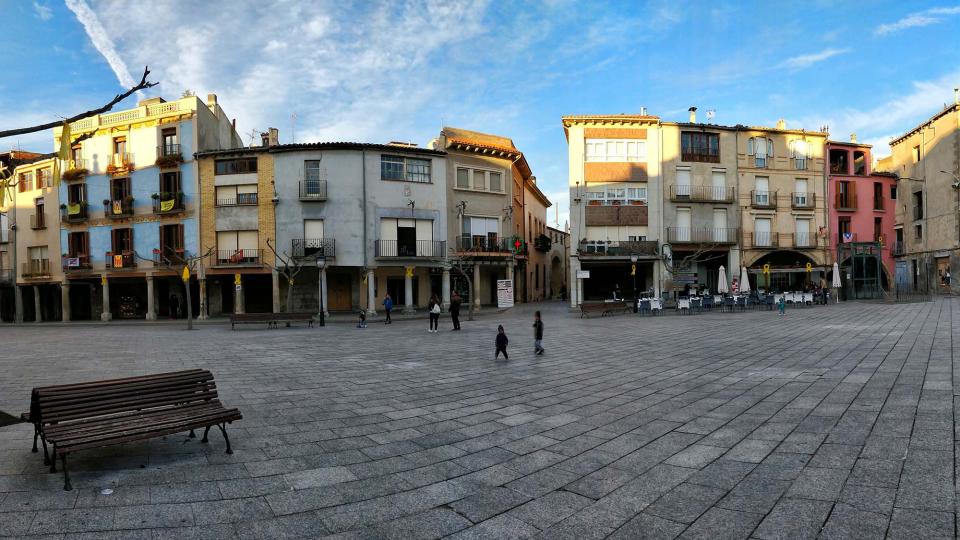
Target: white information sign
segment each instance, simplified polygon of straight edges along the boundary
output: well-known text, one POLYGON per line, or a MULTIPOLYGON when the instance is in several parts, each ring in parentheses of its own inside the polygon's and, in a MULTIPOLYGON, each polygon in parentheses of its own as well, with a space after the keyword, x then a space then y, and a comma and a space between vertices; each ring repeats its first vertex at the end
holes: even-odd
POLYGON ((590 271, 588 270, 578 270, 576 274, 577 279, 589 279, 590 277, 590 271))
POLYGON ((513 280, 497 280, 497 302, 498 308, 509 308, 514 306, 514 299, 513 280))

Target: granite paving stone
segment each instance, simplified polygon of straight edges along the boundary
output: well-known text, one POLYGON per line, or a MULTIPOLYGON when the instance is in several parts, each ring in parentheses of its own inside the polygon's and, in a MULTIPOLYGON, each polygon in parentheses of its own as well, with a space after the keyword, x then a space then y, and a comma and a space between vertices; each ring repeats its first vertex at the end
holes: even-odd
POLYGON ((200 367, 214 371, 221 400, 245 416, 228 427, 234 453, 228 456, 216 429, 207 446, 183 433, 71 455, 72 492, 31 453, 32 427, 18 423, 0 429, 0 536, 71 539, 152 538, 403 538, 614 538, 955 538, 959 459, 960 367, 960 298, 939 298, 934 301, 898 304, 845 302, 788 311, 786 320, 766 311, 653 317, 623 316, 583 319, 559 301, 518 305, 506 311, 483 309, 458 332, 426 333, 424 320, 402 320, 361 330, 338 314, 324 328, 231 329, 221 320, 200 322, 186 333, 181 321, 0 325, 5 354, 0 355, 0 410, 15 414, 27 408, 32 387, 200 367), (520 342, 536 308, 544 313, 548 354, 535 357, 526 346, 514 347, 509 361, 491 361, 488 346, 498 323, 520 342), (763 328, 762 339, 743 339, 749 328, 763 328))

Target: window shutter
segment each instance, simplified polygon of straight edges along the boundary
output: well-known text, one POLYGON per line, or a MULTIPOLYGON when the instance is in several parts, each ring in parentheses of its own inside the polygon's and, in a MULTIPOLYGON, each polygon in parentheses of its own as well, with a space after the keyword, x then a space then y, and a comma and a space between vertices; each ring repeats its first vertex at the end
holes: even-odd
POLYGON ((844 182, 838 182, 836 185, 835 197, 834 206, 836 208, 840 208, 841 196, 841 190, 844 182))
POLYGON ((858 207, 856 195, 856 182, 850 182, 848 183, 850 195, 848 197, 849 208, 856 208, 858 207))
POLYGON ((767 139, 767 157, 772 158, 774 155, 774 150, 773 152, 774 147, 772 139, 767 139))
POLYGON ((183 249, 184 237, 184 224, 178 224, 176 231, 177 236, 175 240, 175 245, 177 249, 183 249))
POLYGON ((747 144, 747 154, 749 155, 753 155, 754 153, 754 137, 753 139, 752 137, 748 139, 747 144))

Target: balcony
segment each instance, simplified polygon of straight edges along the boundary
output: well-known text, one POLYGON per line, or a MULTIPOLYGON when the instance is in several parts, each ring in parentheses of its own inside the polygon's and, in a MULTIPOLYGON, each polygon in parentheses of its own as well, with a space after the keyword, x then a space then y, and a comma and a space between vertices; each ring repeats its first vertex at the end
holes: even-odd
POLYGON ((88 218, 88 204, 85 202, 73 202, 61 206, 61 212, 62 220, 67 223, 78 223, 85 222, 88 218))
POLYGON ((668 227, 667 232, 668 241, 672 244, 716 244, 721 245, 736 244, 738 240, 738 228, 724 228, 702 227, 695 228, 677 227, 668 227))
POLYGON ((72 254, 63 258, 63 269, 65 273, 80 272, 92 269, 92 266, 88 255, 84 254, 72 254))
POLYGON ((84 159, 72 159, 67 162, 65 170, 62 175, 62 179, 66 182, 83 179, 89 172, 89 167, 88 160, 84 159))
POLYGON ((891 251, 892 255, 896 256, 900 256, 905 254, 905 247, 903 241, 896 241, 891 244, 891 251))
POLYGON ((322 256, 326 258, 331 258, 335 257, 335 239, 292 239, 292 257, 297 258, 316 258, 322 256))
POLYGON ((588 205, 585 209, 585 224, 588 226, 644 226, 648 224, 648 207, 645 205, 588 205))
POLYGON ((211 254, 211 266, 260 266, 262 263, 262 249, 233 249, 231 250, 218 250, 211 254))
POLYGON ((777 191, 751 191, 751 207, 758 209, 777 209, 777 191))
POLYGON ((681 151, 681 160, 685 162, 695 162, 716 163, 720 163, 720 157, 717 148, 717 152, 710 153, 709 151, 705 152, 681 151))
POLYGON ((745 233, 744 241, 745 245, 754 248, 759 248, 763 249, 770 248, 779 248, 779 233, 761 232, 755 232, 753 233, 745 233))
POLYGON ((803 192, 795 192, 791 194, 791 208, 799 210, 813 210, 816 206, 816 197, 815 193, 803 192))
POLYGON ((105 252, 105 268, 115 270, 129 270, 137 267, 136 257, 133 252, 125 251, 121 252, 105 252))
POLYGON ((14 284, 14 269, 0 268, 0 284, 14 284))
POLYGON ((110 163, 107 165, 106 172, 110 175, 122 175, 128 173, 134 169, 134 157, 132 153, 115 153, 111 155, 110 163))
POLYGON ((670 200, 674 202, 701 202, 714 203, 718 202, 727 203, 735 202, 734 187, 711 186, 674 185, 670 187, 670 200))
POLYGON ((21 276, 24 278, 50 278, 50 261, 47 259, 35 259, 21 264, 21 276))
POLYGON ((184 211, 184 193, 155 193, 152 195, 153 205, 153 210, 154 214, 160 215, 180 213, 184 211))
POLYGON ((445 256, 446 248, 446 241, 420 240, 415 241, 381 240, 377 239, 375 246, 375 256, 379 258, 440 258, 445 256))
POLYGON ((658 250, 658 243, 654 241, 586 241, 579 244, 578 252, 581 257, 590 256, 630 257, 630 256, 647 257, 653 257, 657 256, 658 250))
POLYGON ((155 165, 161 168, 177 168, 183 161, 180 145, 178 144, 165 144, 157 147, 157 158, 155 161, 155 165))
POLYGON ((514 248, 510 239, 494 236, 472 235, 461 235, 456 238, 456 252, 461 253, 484 254, 509 254, 513 252, 514 248))
POLYGON ((31 229, 35 230, 39 230, 46 229, 45 214, 44 212, 36 212, 30 216, 30 225, 31 229))
POLYGON ((327 182, 324 180, 307 180, 299 183, 299 196, 301 201, 326 201, 327 197, 327 182))
POLYGON ((120 219, 132 216, 134 212, 134 201, 133 197, 127 197, 120 200, 112 200, 106 199, 103 201, 104 205, 104 216, 112 219, 120 219))
POLYGON ((795 233, 789 235, 790 246, 796 249, 814 249, 822 246, 818 235, 815 233, 805 232, 807 233, 795 233))
POLYGON ((249 206, 254 206, 258 204, 258 193, 242 193, 233 198, 220 198, 216 199, 215 204, 218 207, 249 206))
POLYGON ((159 248, 153 250, 152 255, 153 264, 155 268, 166 268, 170 266, 179 266, 184 264, 185 252, 183 248, 177 248, 162 246, 159 248))

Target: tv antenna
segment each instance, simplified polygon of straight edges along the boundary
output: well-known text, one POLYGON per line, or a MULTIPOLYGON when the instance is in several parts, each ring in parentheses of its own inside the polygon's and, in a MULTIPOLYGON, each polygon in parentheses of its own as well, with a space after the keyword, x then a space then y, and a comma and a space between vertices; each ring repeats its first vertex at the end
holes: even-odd
POLYGON ((297 117, 297 113, 293 112, 291 115, 291 144, 295 144, 295 130, 297 117))
POLYGON ((706 112, 706 116, 709 123, 710 122, 712 121, 716 115, 716 111, 712 109, 706 112))
POLYGON ((254 146, 254 142, 256 138, 260 133, 258 129, 254 128, 249 131, 251 132, 245 134, 249 137, 249 146, 252 147, 254 146))

